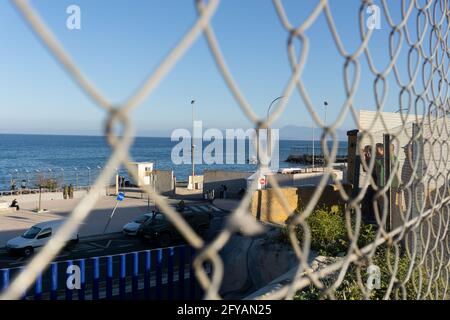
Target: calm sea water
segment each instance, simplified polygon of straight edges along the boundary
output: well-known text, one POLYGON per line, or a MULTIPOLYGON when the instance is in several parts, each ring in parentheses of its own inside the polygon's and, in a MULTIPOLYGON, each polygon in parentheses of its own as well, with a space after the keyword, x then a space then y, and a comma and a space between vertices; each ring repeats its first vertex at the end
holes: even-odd
MULTIPOLYGON (((47 135, 30 135, 0 134, 0 190, 9 190, 11 181, 16 181, 16 186, 20 186, 22 180, 28 181, 28 186, 32 187, 36 175, 56 177, 60 181, 81 185, 87 185, 89 180, 93 181, 107 161, 111 151, 104 137, 96 136, 69 136, 47 135)), ((179 142, 173 142, 168 138, 137 137, 131 149, 131 154, 135 161, 147 161, 154 162, 156 169, 171 169, 179 181, 186 180, 191 171, 191 165, 187 164, 176 165, 172 163, 171 158, 172 148, 179 142)), ((295 167, 295 165, 285 162, 290 153, 298 147, 311 147, 312 141, 296 141, 288 140, 279 142, 279 150, 280 168, 295 167)), ((250 164, 216 164, 210 165, 200 164, 196 165, 196 173, 200 174, 206 169, 218 169, 252 171, 256 169, 256 165, 250 164)), ((346 148, 346 142, 341 142, 339 147, 346 148)), ((247 145, 246 159, 249 154, 247 145)), ((224 146, 224 153, 229 152, 224 146)), ((316 146, 320 144, 316 141, 316 146)))

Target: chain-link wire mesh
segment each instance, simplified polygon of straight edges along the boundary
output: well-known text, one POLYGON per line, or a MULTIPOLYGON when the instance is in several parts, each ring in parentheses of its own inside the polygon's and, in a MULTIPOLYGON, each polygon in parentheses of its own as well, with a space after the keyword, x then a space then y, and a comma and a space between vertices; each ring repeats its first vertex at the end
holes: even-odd
MULTIPOLYGON (((389 35, 386 46, 389 53, 389 64, 383 69, 379 69, 374 62, 369 44, 374 30, 366 27, 367 11, 374 3, 369 0, 362 0, 359 5, 359 26, 360 38, 356 49, 349 53, 342 39, 344 35, 336 27, 329 1, 321 0, 304 20, 295 23, 290 20, 281 0, 273 0, 275 11, 288 36, 287 51, 292 72, 281 95, 285 97, 267 119, 260 119, 252 109, 234 79, 219 46, 211 22, 219 6, 219 0, 195 1, 199 17, 190 29, 129 100, 121 105, 113 105, 82 73, 37 13, 26 0, 15 0, 14 3, 37 36, 85 93, 105 111, 108 118, 105 132, 112 149, 111 156, 89 192, 75 208, 65 224, 43 250, 34 257, 1 298, 17 300, 25 289, 32 285, 36 277, 58 253, 68 235, 73 233, 93 208, 101 193, 102 186, 114 176, 116 168, 124 164, 131 174, 129 150, 133 140, 133 129, 128 114, 154 91, 156 87, 198 38, 203 34, 220 73, 246 117, 255 124, 256 129, 267 128, 282 114, 290 97, 297 91, 316 125, 324 129, 321 138, 325 161, 324 173, 313 195, 298 214, 292 215, 288 227, 289 239, 298 260, 298 267, 292 281, 261 297, 265 299, 291 299, 301 290, 312 288, 320 292, 320 298, 339 298, 336 292, 345 283, 351 281, 363 299, 373 297, 364 280, 369 265, 375 263, 381 249, 388 277, 381 298, 441 299, 449 297, 449 275, 450 269, 449 250, 448 135, 449 129, 447 124, 449 51, 448 46, 449 18, 450 11, 446 0, 415 0, 396 2, 400 6, 401 20, 395 22, 390 11, 395 2, 383 0, 381 13, 388 23, 389 35), (311 232, 307 219, 318 205, 318 201, 332 174, 332 165, 336 159, 338 144, 336 132, 348 115, 358 124, 360 145, 371 145, 373 152, 368 154, 357 148, 365 174, 361 174, 360 189, 354 194, 347 193, 339 180, 334 181, 342 199, 346 203, 345 214, 349 245, 343 257, 316 271, 310 272, 311 232), (308 30, 319 22, 320 15, 325 18, 326 24, 322 25, 332 37, 337 53, 342 59, 345 100, 335 121, 328 125, 319 117, 302 76, 311 54, 308 30), (376 143, 383 142, 383 134, 389 134, 394 147, 395 160, 391 162, 394 172, 403 166, 409 166, 398 187, 405 199, 398 201, 401 212, 394 226, 387 227, 390 212, 388 197, 392 197, 392 183, 397 174, 390 175, 385 183, 380 183, 372 173, 379 169, 375 155, 376 143), (373 84, 377 119, 383 123, 383 132, 374 132, 372 127, 360 128, 354 98, 359 88, 362 60, 368 64, 373 84), (399 88, 400 114, 403 124, 394 134, 383 118, 388 84, 399 88), (372 208, 377 229, 374 239, 366 246, 359 248, 364 204, 367 200, 372 208), (401 48, 407 48, 408 65, 406 81, 398 66, 401 48), (295 234, 300 227, 303 235, 300 242, 295 234), (123 134, 119 137, 113 133, 121 126, 123 134), (412 122, 406 119, 407 115, 413 118, 412 122), (403 156, 400 149, 408 151, 403 156)), ((219 289, 224 276, 224 267, 219 252, 236 231, 248 236, 261 232, 261 225, 247 212, 256 184, 248 189, 239 206, 229 217, 226 226, 211 243, 206 244, 164 198, 149 188, 145 189, 186 240, 198 253, 194 262, 196 276, 204 290, 206 299, 220 299, 219 289), (204 269, 205 260, 211 263, 213 272, 210 276, 204 269)), ((269 175, 269 183, 287 215, 293 214, 276 180, 269 175)), ((266 170, 265 161, 261 161, 259 170, 266 170)), ((261 159, 265 157, 265 150, 259 150, 261 159)))

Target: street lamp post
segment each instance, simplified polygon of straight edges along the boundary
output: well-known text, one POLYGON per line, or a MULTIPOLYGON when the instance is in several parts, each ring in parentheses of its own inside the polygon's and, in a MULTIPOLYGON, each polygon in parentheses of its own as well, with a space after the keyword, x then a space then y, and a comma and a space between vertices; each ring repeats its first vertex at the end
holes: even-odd
POLYGON ((88 165, 87 170, 88 168, 88 190, 90 190, 91 180, 91 175, 90 171, 91 169, 88 165))
POLYGON ((195 170, 194 155, 194 151, 195 147, 194 142, 194 118, 194 108, 195 100, 191 100, 192 112, 192 127, 191 146, 191 154, 192 172, 192 187, 194 190, 194 182, 195 170))
POLYGON ((324 101, 325 116, 325 126, 327 126, 327 110, 328 102, 326 101, 324 101))
MULTIPOLYGON (((267 111, 267 116, 266 121, 269 121, 270 111, 275 102, 283 98, 284 98, 284 96, 280 96, 272 100, 272 101, 269 105, 267 111)), ((268 132, 267 134, 268 140, 267 142, 268 156, 271 157, 271 136, 270 129, 271 128, 267 127, 268 132)), ((259 135, 258 133, 257 140, 257 154, 258 164, 259 162, 259 135)))
POLYGON ((312 131, 312 170, 314 173, 315 163, 315 139, 314 128, 314 124, 313 122, 312 131))
POLYGON ((78 189, 78 171, 77 167, 74 167, 76 179, 76 184, 75 188, 78 189))

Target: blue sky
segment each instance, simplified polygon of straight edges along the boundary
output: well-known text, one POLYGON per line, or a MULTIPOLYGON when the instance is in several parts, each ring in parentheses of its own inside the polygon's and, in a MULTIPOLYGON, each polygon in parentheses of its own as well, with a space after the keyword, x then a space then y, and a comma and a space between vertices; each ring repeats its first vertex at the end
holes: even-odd
MULTIPOLYGON (((197 15, 193 1, 185 0, 144 1, 106 0, 35 0, 31 2, 85 74, 111 101, 119 103, 125 100, 152 71, 194 22, 197 15), (67 30, 66 25, 66 7, 76 3, 81 9, 81 30, 67 30)), ((9 1, 1 1, 0 6, 0 101, 2 112, 1 133, 99 134, 106 116, 76 85, 33 34, 9 1)), ((280 95, 290 75, 286 44, 288 36, 277 16, 271 0, 226 0, 221 2, 213 21, 213 26, 228 65, 241 89, 257 114, 264 116, 271 100, 280 95)), ((229 128, 247 128, 251 126, 230 93, 217 70, 204 38, 200 37, 159 86, 131 116, 139 135, 151 135, 157 131, 190 126, 191 118, 190 99, 197 99, 196 113, 206 127, 229 128)), ((338 54, 323 14, 307 33, 311 39, 311 50, 303 78, 311 98, 322 116, 324 99, 329 102, 328 119, 334 120, 344 100, 343 73, 343 58, 338 54)), ((348 51, 353 50, 360 44, 358 26, 360 0, 330 1, 338 30, 348 51)), ((299 95, 296 91, 291 98, 284 113, 275 124, 276 128, 287 125, 312 126, 312 121, 299 95)), ((365 57, 361 55, 362 79, 355 101, 355 108, 374 109, 373 76, 368 70, 365 57)), ((379 66, 385 66, 388 60, 388 34, 390 29, 383 17, 382 29, 376 31, 371 43, 373 58, 379 66)), ((291 0, 284 3, 292 23, 303 21, 318 1, 291 0)), ((386 111, 398 110, 398 98, 394 78, 389 76, 390 90, 386 111)), ((398 21, 400 1, 392 1, 393 18, 398 21)), ((350 129, 356 127, 349 116, 341 128, 350 129)), ((401 71, 406 63, 404 58, 398 65, 401 71)))

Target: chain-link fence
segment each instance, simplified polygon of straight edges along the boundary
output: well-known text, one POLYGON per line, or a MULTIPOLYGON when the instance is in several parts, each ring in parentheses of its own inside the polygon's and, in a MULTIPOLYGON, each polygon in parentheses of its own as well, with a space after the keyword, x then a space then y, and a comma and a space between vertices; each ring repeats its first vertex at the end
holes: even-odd
MULTIPOLYGON (((329 0, 318 1, 309 15, 301 21, 291 21, 282 1, 274 0, 274 8, 288 37, 287 50, 292 72, 282 93, 284 97, 268 119, 260 119, 250 106, 228 68, 216 37, 211 22, 219 6, 219 0, 195 1, 198 12, 198 19, 132 97, 120 106, 114 105, 87 79, 30 4, 24 0, 14 0, 15 4, 33 31, 84 92, 104 110, 108 118, 105 133, 113 150, 107 165, 97 178, 90 192, 80 202, 52 241, 32 260, 1 297, 5 299, 17 299, 62 248, 66 236, 73 233, 93 208, 101 192, 96 192, 115 175, 114 168, 131 163, 129 151, 133 138, 133 129, 128 114, 154 91, 156 87, 201 35, 205 36, 219 72, 245 115, 258 129, 268 127, 283 113, 289 97, 297 91, 315 123, 323 129, 321 140, 325 161, 324 173, 311 198, 289 221, 288 236, 298 260, 298 267, 292 280, 260 298, 267 299, 290 299, 307 290, 319 292, 318 297, 333 298, 352 298, 348 295, 341 296, 338 291, 345 285, 353 285, 352 293, 361 298, 374 298, 373 293, 364 279, 371 266, 382 263, 387 278, 376 298, 444 299, 449 297, 449 242, 448 141, 442 133, 447 132, 449 50, 448 45, 449 19, 449 3, 445 0, 381 1, 377 12, 384 17, 390 30, 385 46, 389 54, 389 64, 383 69, 379 69, 374 62, 369 44, 376 29, 367 27, 367 12, 375 11, 372 1, 366 0, 358 4, 359 19, 354 20, 360 31, 358 46, 350 53, 342 40, 346 35, 339 31, 335 23, 329 0), (338 179, 334 181, 345 206, 346 229, 349 241, 345 254, 319 270, 311 271, 310 259, 312 238, 308 217, 312 215, 330 178, 338 147, 336 130, 349 114, 358 123, 357 110, 353 102, 359 87, 362 61, 368 64, 374 88, 376 117, 382 117, 381 111, 387 107, 385 97, 388 83, 399 89, 400 113, 403 118, 405 109, 417 118, 414 123, 404 122, 394 135, 385 124, 383 133, 375 132, 370 128, 360 128, 360 145, 371 144, 371 150, 357 149, 365 174, 360 178, 359 188, 348 194, 338 179), (302 76, 310 55, 309 29, 319 23, 332 36, 337 54, 342 58, 345 99, 337 118, 332 124, 325 124, 318 114, 302 76), (373 239, 360 248, 364 235, 361 229, 366 209, 373 213, 371 218, 376 231, 373 239), (397 156, 391 171, 390 157, 376 158, 376 143, 384 143, 379 147, 389 155, 391 140, 397 156), (386 223, 391 219, 389 206, 396 201, 403 210, 395 225, 386 223), (409 166, 408 178, 404 178, 393 188, 394 173, 402 166, 409 166), (407 49, 408 66, 405 73, 398 69, 400 51, 402 47, 407 49), (391 13, 392 6, 399 6, 400 17, 396 22, 391 13), (112 129, 120 126, 124 129, 122 136, 115 136, 112 129), (405 201, 391 195, 401 189, 405 201), (303 236, 300 241, 296 234, 300 228, 303 236), (383 134, 391 134, 390 139, 385 139, 383 134), (400 155, 400 149, 407 151, 405 155, 400 155), (332 148, 327 148, 327 142, 332 142, 332 148), (413 57, 418 57, 415 67, 413 57), (406 72, 407 80, 401 78, 406 72)), ((219 289, 224 276, 224 266, 219 253, 236 231, 249 237, 262 231, 261 226, 248 211, 255 185, 248 189, 239 206, 229 217, 226 226, 210 243, 206 244, 164 198, 149 188, 145 189, 190 245, 198 251, 194 264, 197 279, 205 291, 205 299, 220 299, 219 289), (203 267, 206 261, 212 264, 212 274, 207 273, 203 267)), ((269 183, 287 215, 293 214, 276 180, 269 176, 269 183)), ((265 171, 265 161, 261 161, 260 169, 265 171)), ((260 157, 264 159, 264 150, 259 150, 260 157)))

